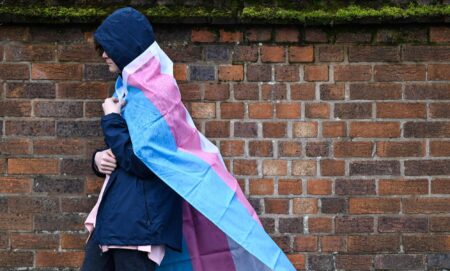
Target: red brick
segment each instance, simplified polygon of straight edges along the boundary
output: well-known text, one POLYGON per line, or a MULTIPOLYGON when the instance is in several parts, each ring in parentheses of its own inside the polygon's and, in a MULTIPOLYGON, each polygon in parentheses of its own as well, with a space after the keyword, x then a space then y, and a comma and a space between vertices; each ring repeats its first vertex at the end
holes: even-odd
POLYGON ((273 46, 265 45, 261 47, 261 61, 264 62, 284 62, 285 60, 285 48, 282 46, 273 46))
POLYGON ((450 110, 447 109, 450 107, 450 103, 431 103, 430 106, 430 117, 433 118, 450 118, 450 110))
POLYGON ((28 39, 29 37, 29 27, 25 26, 26 25, 21 26, 15 25, 2 25, 0 29, 0 40, 7 41, 24 41, 28 39))
POLYGON ((33 63, 32 66, 32 79, 37 80, 42 80, 40 79, 49 80, 77 80, 81 81, 82 77, 82 65, 78 64, 62 64, 50 63, 52 64, 46 63, 33 63))
POLYGON ((403 48, 403 60, 407 61, 424 62, 432 61, 435 62, 442 62, 450 60, 450 54, 447 46, 425 45, 405 45, 403 48))
POLYGON ((330 118, 330 108, 328 103, 307 103, 306 105, 305 112, 305 116, 308 118, 313 118, 326 119, 330 118))
POLYGON ((308 228, 310 233, 331 233, 333 230, 333 221, 331 218, 325 217, 310 217, 308 220, 308 228))
POLYGON ((33 265, 33 254, 32 252, 8 251, 1 251, 0 254, 0 266, 5 267, 11 267, 5 269, 10 270, 15 270, 20 269, 24 267, 32 267, 33 265), (12 268, 14 267, 21 267, 19 268, 12 268))
POLYGON ((285 160, 264 160, 263 163, 262 167, 263 173, 264 175, 275 176, 283 176, 287 175, 287 161, 285 160))
POLYGON ((258 173, 257 165, 257 161, 255 160, 234 160, 233 163, 234 174, 239 175, 257 175, 258 173))
POLYGON ((431 193, 436 194, 450 194, 450 179, 433 179, 431 182, 431 193))
POLYGON ((334 149, 334 153, 335 157, 371 157, 374 144, 372 142, 354 141, 344 141, 340 142, 335 142, 333 147, 334 149))
POLYGON ((332 192, 332 181, 325 179, 311 179, 307 181, 307 193, 310 195, 330 195, 332 192))
POLYGON ((346 252, 347 248, 347 241, 345 237, 343 236, 323 236, 320 238, 321 250, 324 252, 346 252))
POLYGON ((378 222, 378 232, 396 232, 400 233, 411 232, 428 232, 428 219, 425 217, 405 217, 407 216, 399 217, 391 216, 389 217, 379 217, 378 222))
POLYGON ((244 148, 245 142, 241 140, 228 140, 224 141, 220 141, 220 151, 223 156, 242 156, 244 153, 244 148))
POLYGON ((68 99, 104 99, 109 96, 109 92, 112 86, 111 84, 102 82, 78 82, 76 83, 69 82, 65 83, 58 83, 57 98, 68 99))
POLYGON ((399 46, 350 46, 348 56, 350 62, 398 62, 400 59, 400 53, 399 46))
POLYGON ((293 161, 292 162, 292 175, 297 176, 315 176, 316 174, 317 169, 316 162, 315 160, 295 160, 293 161))
POLYGON ((235 99, 240 100, 258 100, 259 98, 259 91, 258 84, 256 83, 239 83, 234 85, 234 95, 235 99))
POLYGON ((208 83, 204 85, 204 100, 221 101, 228 100, 230 96, 229 84, 215 84, 213 83, 211 84, 208 83))
POLYGON ((53 251, 37 251, 35 255, 35 261, 37 267, 65 267, 63 268, 71 267, 76 268, 81 266, 84 256, 84 252, 80 251, 55 252, 53 251))
POLYGON ((318 211, 318 202, 316 198, 294 198, 293 201, 293 213, 296 214, 316 214, 318 211))
POLYGON ((426 104, 422 103, 376 103, 377 115, 378 118, 426 118, 426 104))
POLYGON ((239 31, 228 31, 221 29, 220 32, 220 37, 219 41, 222 42, 242 42, 243 40, 243 33, 239 31))
POLYGON ((450 198, 408 198, 403 200, 403 209, 404 213, 425 214, 446 213, 450 212, 450 198))
POLYGON ((291 91, 291 99, 294 100, 314 100, 315 98, 315 84, 313 83, 303 83, 299 84, 292 84, 290 85, 291 91))
POLYGON ((315 137, 317 136, 318 128, 318 123, 316 122, 295 122, 293 125, 293 136, 296 137, 315 137))
POLYGON ((450 251, 450 235, 416 235, 418 236, 410 235, 406 235, 402 237, 403 241, 403 245, 405 252, 423 252, 430 253, 435 252, 450 251))
POLYGON ((234 125, 234 136, 237 137, 243 137, 252 138, 256 137, 258 133, 257 130, 257 126, 256 122, 235 122, 234 125))
POLYGON ((194 102, 192 103, 191 104, 191 116, 194 118, 206 119, 210 119, 215 118, 216 114, 216 107, 215 103, 200 103, 194 102))
POLYGON ((265 204, 265 213, 280 214, 287 214, 289 211, 289 200, 287 199, 281 199, 279 198, 275 199, 267 198, 264 200, 265 204))
POLYGON ((31 214, 27 214, 7 213, 0 213, 0 230, 6 230, 11 231, 16 230, 31 231, 33 228, 33 218, 31 214))
POLYGON ((78 118, 83 117, 83 102, 67 101, 33 101, 33 110, 34 116, 39 117, 49 117, 70 118, 78 118))
POLYGON ((327 142, 324 141, 320 142, 308 142, 306 145, 306 156, 311 157, 325 157, 329 156, 330 148, 330 144, 327 142))
POLYGON ((393 252, 391 253, 399 252, 400 248, 400 241, 398 235, 373 235, 369 236, 348 236, 347 243, 348 252, 359 253, 370 253, 393 252))
POLYGON ((328 42, 328 37, 326 32, 319 28, 310 26, 310 27, 305 28, 305 41, 309 42, 318 43, 323 43, 328 42))
POLYGON ((253 195, 273 195, 274 191, 274 183, 273 179, 265 178, 263 179, 250 179, 249 184, 250 194, 253 195))
POLYGON ((263 125, 263 137, 268 138, 277 138, 286 137, 287 131, 287 123, 285 122, 264 122, 263 125))
POLYGON ((370 233, 374 232, 374 217, 356 216, 344 216, 342 217, 335 217, 335 223, 336 233, 356 234, 359 233, 370 233))
POLYGON ((227 121, 209 121, 205 123, 205 135, 208 137, 219 137, 217 138, 224 137, 229 137, 230 133, 230 123, 227 121))
POLYGON ((261 99, 263 100, 267 100, 271 102, 275 101, 276 100, 283 100, 287 99, 287 89, 285 84, 281 83, 276 83, 274 84, 271 83, 267 84, 263 84, 261 88, 261 99))
POLYGON ((9 62, 34 61, 32 62, 43 61, 55 61, 55 55, 56 49, 55 45, 47 44, 32 44, 24 45, 16 44, 14 45, 9 45, 5 46, 4 52, 6 61, 9 62))
POLYGON ((379 195, 413 195, 428 194, 428 180, 424 179, 418 179, 414 180, 379 180, 379 195))
POLYGON ((360 32, 353 31, 351 32, 340 32, 336 34, 336 43, 368 43, 370 42, 372 38, 372 34, 368 32, 364 31, 358 31, 360 32))
POLYGON ((268 119, 273 117, 273 104, 271 103, 255 103, 253 104, 249 104, 248 107, 249 117, 253 119, 268 119))
POLYGON ((349 203, 349 210, 351 214, 374 214, 395 213, 400 213, 400 199, 392 198, 350 198, 349 203))
POLYGON ((328 81, 329 79, 328 69, 328 65, 307 65, 309 66, 304 66, 304 80, 307 81, 328 81))
POLYGON ((256 62, 258 59, 258 47, 256 46, 238 46, 234 48, 233 55, 233 63, 238 62, 256 62))
POLYGON ((286 119, 291 119, 300 118, 301 114, 301 107, 300 103, 277 103, 276 106, 276 114, 277 118, 286 119))
POLYGON ((326 46, 322 47, 319 47, 319 61, 324 62, 342 62, 344 59, 344 50, 342 46, 326 46))
POLYGON ((282 28, 276 28, 275 35, 275 41, 278 42, 297 42, 299 38, 299 31, 295 28, 289 27, 286 27, 282 28))
POLYGON ((334 118, 343 119, 370 119, 372 116, 372 103, 357 103, 354 102, 350 103, 339 103, 335 104, 334 113, 334 118))
POLYGON ((334 77, 335 81, 368 81, 370 80, 372 75, 371 74, 372 69, 371 66, 367 65, 338 65, 334 67, 334 77))
POLYGON ((8 170, 7 168, 9 174, 58 174, 59 172, 58 160, 54 159, 34 158, 10 158, 8 161, 8 170))
POLYGON ((344 100, 345 96, 345 87, 343 83, 338 83, 336 84, 321 84, 320 87, 320 99, 323 100, 344 100))
POLYGON ((88 236, 85 234, 70 234, 63 233, 65 234, 61 234, 60 241, 61 239, 61 248, 64 249, 77 249, 81 250, 85 248, 86 242, 88 236))
POLYGON ((406 65, 375 65, 374 70, 374 77, 375 81, 421 81, 425 80, 426 70, 424 65, 404 64, 406 65))
POLYGON ((431 42, 442 43, 450 42, 450 27, 444 26, 438 26, 434 27, 430 27, 430 40, 431 42))
POLYGON ((174 64, 173 69, 174 76, 177 81, 187 81, 187 65, 185 64, 174 64))
POLYGON ((350 99, 355 100, 381 100, 402 99, 402 94, 401 85, 394 83, 372 83, 364 84, 358 83, 356 84, 350 84, 350 99))
POLYGON ((278 194, 283 195, 300 195, 302 192, 302 180, 300 179, 279 179, 278 184, 278 194))
POLYGON ((305 267, 305 255, 299 254, 288 254, 287 256, 290 261, 294 266, 297 270, 299 269, 303 270, 305 267))
POLYGON ((314 51, 313 46, 290 46, 289 49, 289 62, 313 62, 314 60, 314 51))
POLYGON ((301 155, 302 151, 302 146, 301 142, 287 141, 282 141, 280 142, 279 143, 278 150, 280 158, 281 157, 298 157, 301 155))
POLYGON ((180 90, 181 96, 184 102, 185 101, 199 101, 201 98, 201 92, 200 85, 196 83, 182 83, 178 85, 180 90))
POLYGON ((250 64, 252 65, 247 65, 247 69, 246 76, 248 81, 253 82, 264 81, 266 82, 271 80, 272 78, 272 69, 270 65, 260 64, 250 64))
POLYGON ((323 137, 331 138, 332 137, 344 137, 346 134, 346 123, 341 121, 331 121, 327 122, 322 122, 322 133, 323 137))
POLYGON ((299 252, 314 252, 318 250, 318 240, 317 236, 296 236, 294 240, 294 251, 299 252))
POLYGON ((377 142, 377 155, 381 157, 420 157, 425 155, 425 146, 424 142, 416 141, 409 142, 405 141, 406 142, 377 142))
POLYGON ((191 33, 191 41, 194 42, 212 42, 216 41, 216 37, 217 38, 215 33, 207 29, 193 29, 191 33))
POLYGON ((267 140, 265 141, 251 141, 248 143, 249 153, 250 156, 267 157, 272 157, 273 155, 273 149, 272 142, 267 140))
POLYGON ((432 64, 428 65, 428 80, 446 80, 446 81, 450 80, 450 65, 448 64, 432 64))
POLYGON ((338 179, 336 180, 335 181, 335 194, 338 195, 375 195, 376 193, 376 189, 375 180, 365 179, 338 179))
POLYGON ((370 270, 373 266, 373 257, 375 256, 357 255, 337 255, 336 258, 336 268, 342 269, 345 270, 370 270))
POLYGON ((243 119, 244 117, 244 104, 242 103, 221 103, 221 118, 224 119, 243 119))
POLYGON ((30 142, 28 139, 4 139, 0 141, 0 153, 4 155, 11 154, 29 154, 31 153, 30 142))
POLYGON ((229 65, 225 66, 221 65, 218 72, 219 80, 226 81, 239 81, 243 80, 244 76, 244 72, 243 65, 229 65))
POLYGON ((44 234, 22 233, 15 233, 10 235, 11 247, 14 249, 57 249, 59 245, 59 240, 58 235, 52 234, 44 234))
POLYGON ((103 184, 104 180, 105 179, 95 176, 88 176, 85 183, 86 191, 87 194, 99 194, 103 184))
POLYGON ((32 192, 31 191, 32 182, 33 180, 32 179, 24 178, 2 177, 0 177, 0 193, 19 193, 23 194, 32 192))
POLYGON ((0 80, 26 80, 30 78, 29 66, 26 64, 0 64, 0 80))
POLYGON ((248 29, 245 34, 248 41, 252 42, 263 41, 268 41, 271 39, 271 35, 272 31, 270 28, 257 27, 253 27, 253 28, 248 29))
POLYGON ((299 76, 299 67, 296 65, 279 65, 275 66, 275 80, 277 81, 288 82, 299 81, 300 77, 299 76))
POLYGON ((321 175, 324 176, 343 176, 345 173, 345 161, 339 160, 321 160, 320 163, 321 171, 321 175))
POLYGON ((351 122, 350 127, 350 137, 358 137, 379 138, 389 138, 400 137, 400 124, 397 122, 351 122))
POLYGON ((434 216, 429 218, 430 220, 430 231, 435 232, 446 232, 450 231, 450 217, 438 216, 434 216))

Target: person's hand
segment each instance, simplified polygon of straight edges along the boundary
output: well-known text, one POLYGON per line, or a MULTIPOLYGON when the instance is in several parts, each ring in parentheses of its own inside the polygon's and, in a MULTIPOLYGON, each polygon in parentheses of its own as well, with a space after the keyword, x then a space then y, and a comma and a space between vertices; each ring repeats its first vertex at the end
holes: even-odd
POLYGON ((116 159, 114 155, 111 150, 112 149, 108 149, 106 150, 97 152, 95 155, 95 164, 99 172, 103 173, 104 174, 109 175, 113 172, 117 165, 116 163, 116 159))
POLYGON ((111 113, 115 113, 120 114, 121 112, 121 108, 125 103, 125 101, 124 100, 120 102, 119 101, 117 98, 107 98, 102 105, 105 116, 111 113))

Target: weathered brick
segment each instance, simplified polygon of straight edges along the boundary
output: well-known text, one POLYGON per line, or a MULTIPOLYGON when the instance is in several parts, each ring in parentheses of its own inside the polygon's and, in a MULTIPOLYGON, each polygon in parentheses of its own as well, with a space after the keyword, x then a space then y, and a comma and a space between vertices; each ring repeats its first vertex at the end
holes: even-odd
POLYGON ((375 65, 374 70, 374 77, 375 81, 421 81, 425 80, 426 73, 426 69, 425 65, 403 64, 405 65, 375 65))
MULTIPOLYGON (((258 84, 256 83, 238 83, 233 86, 234 90, 234 98, 238 100, 255 100, 259 99, 259 91, 258 84)), ((205 95, 206 97, 206 92, 205 95)))
POLYGON ((394 253, 399 252, 400 247, 399 236, 393 235, 372 235, 370 236, 348 236, 348 252, 359 253, 374 253, 389 252, 394 253))
POLYGON ((350 62, 398 62, 400 59, 400 53, 399 46, 350 46, 348 56, 350 62))
POLYGON ((309 255, 308 258, 308 269, 311 270, 332 270, 334 265, 334 262, 333 255, 309 255))
POLYGON ((223 156, 242 156, 244 153, 244 141, 240 140, 228 140, 226 141, 221 141, 220 144, 220 151, 223 156))
POLYGON ((287 175, 287 161, 285 160, 264 160, 262 165, 263 175, 274 176, 283 176, 287 175))
POLYGON ((326 160, 322 160, 320 161, 321 173, 322 176, 343 176, 345 173, 345 161, 341 160, 328 159, 326 160))
POLYGON ((102 82, 79 82, 75 83, 69 82, 59 83, 58 84, 57 98, 70 99, 103 99, 107 98, 112 87, 112 85, 108 83, 102 82))
POLYGON ((441 43, 450 42, 450 28, 446 26, 438 26, 434 27, 430 27, 430 41, 432 42, 441 43))
POLYGON ((275 66, 275 80, 278 81, 288 82, 299 81, 299 69, 298 65, 279 65, 275 66))
POLYGON ((230 123, 227 121, 209 121, 205 123, 205 135, 208 137, 220 138, 223 137, 229 137, 230 133, 230 123))
POLYGON ((323 43, 329 41, 328 36, 326 32, 319 28, 311 26, 312 27, 309 27, 305 28, 305 41, 309 42, 318 43, 323 43))
POLYGON ((194 65, 196 66, 190 66, 190 79, 194 81, 210 81, 215 80, 215 70, 214 66, 198 65, 194 65))
POLYGON ((396 198, 349 198, 349 212, 352 214, 377 214, 394 213, 398 213, 400 210, 400 199, 396 198))
POLYGON ((303 218, 298 218, 294 217, 296 218, 280 218, 279 221, 279 228, 278 228, 280 233, 302 233, 303 231, 303 218))
POLYGON ((67 45, 62 45, 58 46, 57 56, 59 61, 64 62, 68 61, 73 62, 102 62, 104 61, 101 57, 96 51, 92 44, 69 44, 67 45))
POLYGON ((55 125, 54 121, 44 121, 32 120, 28 121, 16 120, 6 120, 5 123, 5 134, 13 136, 55 136, 55 125))
POLYGON ((32 63, 32 69, 31 73, 32 79, 37 80, 80 80, 81 82, 82 76, 82 65, 78 64, 67 64, 45 63, 32 63))
POLYGON ((361 121, 357 122, 350 122, 350 137, 358 137, 379 138, 392 138, 400 136, 400 126, 398 122, 365 122, 361 121))
POLYGON ((61 164, 61 173, 64 175, 84 175, 86 174, 85 170, 89 168, 91 165, 91 160, 79 159, 62 159, 61 164))
POLYGON ((60 213, 58 214, 36 214, 34 218, 34 226, 36 230, 45 231, 78 231, 84 229, 83 223, 85 218, 83 215, 75 214, 68 214, 60 213))
POLYGON ((69 198, 65 198, 61 200, 61 210, 62 212, 73 213, 89 213, 94 205, 95 205, 97 201, 97 197, 92 197, 86 198, 88 197, 77 198, 71 197, 69 198))
POLYGON ((336 43, 368 43, 370 42, 372 38, 372 34, 369 32, 358 31, 360 32, 340 32, 336 34, 336 43))
POLYGON ((404 213, 423 214, 443 213, 446 214, 450 211, 450 198, 408 198, 403 200, 403 209, 404 213))
POLYGON ((427 255, 427 267, 430 268, 439 270, 440 269, 446 269, 450 268, 450 253, 439 253, 435 254, 431 254, 427 255))
POLYGON ((311 179, 307 181, 307 193, 310 195, 330 195, 332 192, 332 181, 327 179, 311 179))
POLYGON ((272 157, 273 155, 273 150, 272 141, 266 140, 262 141, 250 141, 248 147, 250 156, 265 157, 272 157))
POLYGON ((431 119, 432 118, 450 118, 450 110, 447 109, 450 108, 450 103, 431 103, 429 109, 431 119))
POLYGON ((273 104, 271 103, 253 103, 248 105, 248 113, 250 118, 255 119, 268 119, 273 117, 273 104))
POLYGON ((100 127, 100 123, 97 121, 58 121, 56 131, 58 137, 95 137, 102 136, 102 131, 100 127))
POLYGON ((275 100, 283 100, 287 99, 287 89, 285 84, 279 83, 274 84, 270 83, 268 84, 263 84, 261 87, 261 99, 264 100, 270 100, 268 101, 272 102, 275 100))
POLYGON ((397 28, 393 27, 391 28, 379 29, 376 34, 375 39, 376 42, 383 43, 399 44, 400 43, 427 43, 428 37, 427 29, 423 27, 405 26, 406 27, 397 28))
POLYGON ((34 104, 34 115, 38 117, 51 117, 78 118, 83 116, 83 102, 70 102, 48 101, 35 101, 34 104))
POLYGON ((335 182, 335 193, 338 195, 375 195, 376 193, 376 189, 375 180, 365 179, 337 179, 335 182))
POLYGON ((410 176, 420 176, 441 175, 446 175, 450 174, 450 163, 449 165, 450 160, 410 160, 405 162, 405 175, 410 176))
POLYGON ((327 214, 340 214, 347 213, 348 206, 346 200, 343 198, 322 198, 321 201, 321 212, 327 214))
POLYGON ((428 70, 427 79, 436 81, 441 80, 441 81, 448 80, 446 81, 450 80, 450 65, 448 64, 432 64, 428 65, 428 70))
POLYGON ((430 231, 435 232, 448 232, 450 229, 450 217, 438 216, 433 216, 429 218, 430 231))
POLYGON ((218 74, 219 80, 228 81, 239 81, 243 80, 244 76, 244 70, 242 65, 229 65, 227 66, 219 66, 219 69, 218 74))
POLYGON ((26 178, 4 177, 0 177, 0 193, 20 193, 22 194, 31 193, 32 179, 26 178))
POLYGON ((59 212, 59 198, 49 197, 8 197, 8 204, 9 212, 14 213, 55 213, 59 212))
POLYGON ((51 61, 55 60, 56 49, 56 45, 46 44, 26 44, 28 45, 20 44, 16 44, 10 45, 5 46, 4 52, 5 56, 5 60, 9 62, 32 61, 51 61))
POLYGON ((269 41, 271 39, 272 31, 270 28, 264 27, 253 27, 248 29, 247 29, 245 33, 246 39, 251 42, 265 41, 269 41))
POLYGON ((29 28, 29 32, 30 38, 32 42, 57 42, 61 43, 78 42, 84 42, 84 36, 80 27, 61 25, 50 28, 40 25, 35 25, 29 28))
POLYGON ((32 158, 9 158, 8 161, 8 170, 7 168, 9 174, 58 174, 59 172, 58 159, 32 158))
POLYGON ((337 103, 336 105, 335 103, 334 116, 335 118, 350 119, 367 119, 372 117, 372 104, 370 103, 337 103))
POLYGON ((324 62, 340 62, 344 60, 344 50, 342 46, 324 46, 318 48, 319 52, 319 61, 324 62))
POLYGON ((320 87, 320 99, 323 100, 344 100, 345 96, 345 91, 344 87, 345 87, 343 83, 338 83, 336 84, 321 84, 320 87))
POLYGON ((282 214, 287 214, 289 210, 289 201, 288 199, 276 198, 267 198, 264 200, 265 206, 265 213, 282 214))
POLYGON ((356 216, 345 216, 341 217, 336 217, 335 220, 336 233, 345 233, 349 234, 362 233, 370 233, 374 232, 374 218, 372 217, 356 216))
POLYGON ((301 155, 302 151, 302 146, 301 142, 287 141, 280 141, 278 144, 278 152, 279 156, 284 157, 298 157, 301 155))
POLYGON ((173 62, 177 63, 196 62, 203 59, 203 47, 202 47, 195 45, 180 43, 175 43, 165 46, 161 47, 173 62))
POLYGON ((308 142, 306 145, 306 156, 311 157, 325 157, 329 156, 330 145, 329 142, 308 142))
POLYGON ((449 251, 450 249, 450 235, 403 235, 403 245, 405 252, 409 253, 410 252, 428 252, 426 253, 449 251))
POLYGON ((29 28, 27 26, 23 25, 2 25, 0 29, 0 39, 4 41, 24 41, 28 39, 29 28))
POLYGON ((239 31, 229 31, 221 29, 219 35, 220 38, 219 39, 220 42, 242 42, 243 40, 243 33, 239 31))
POLYGON ((83 234, 72 234, 68 233, 70 234, 61 234, 60 240, 62 249, 76 249, 81 250, 85 248, 86 243, 87 235, 83 234))
POLYGON ((77 139, 43 139, 41 140, 35 140, 33 143, 33 151, 35 154, 52 155, 78 155, 83 154, 84 148, 84 141, 77 139))
POLYGON ((372 75, 372 70, 371 66, 367 65, 336 65, 334 68, 334 77, 335 81, 368 81, 371 79, 372 75))
POLYGON ((298 195, 302 193, 302 180, 300 179, 279 179, 278 184, 278 194, 283 195, 298 195))
POLYGON ((207 29, 193 29, 191 32, 191 41, 194 42, 213 42, 217 40, 216 33, 207 29))
POLYGON ((303 83, 299 84, 292 84, 290 85, 291 91, 291 99, 296 100, 314 100, 315 98, 315 84, 313 83, 303 83))
POLYGON ((384 161, 378 160, 374 161, 368 160, 370 161, 354 161, 350 162, 350 175, 367 175, 371 176, 376 175, 400 175, 400 165, 399 161, 390 160, 384 161))
POLYGON ((0 266, 5 267, 7 271, 8 270, 12 270, 17 269, 14 267, 32 267, 33 265, 33 252, 15 251, 1 251, 0 254, 0 266))
MULTIPOLYGON (((79 194, 84 192, 84 181, 81 179, 57 178, 52 178, 45 176, 39 176, 35 178, 33 187, 33 191, 38 193, 61 194, 79 194)), ((88 169, 88 167, 85 168, 88 169)))
POLYGON ((318 202, 316 198, 294 198, 293 201, 293 213, 296 214, 316 214, 318 211, 318 202))
POLYGON ((290 46, 288 50, 289 50, 289 62, 313 62, 314 60, 314 50, 313 46, 290 46))
POLYGON ((54 234, 44 234, 22 233, 15 233, 10 235, 12 249, 57 249, 59 244, 59 240, 58 235, 54 234))
POLYGON ((249 186, 250 194, 253 195, 273 195, 274 191, 274 180, 269 178, 266 178, 262 179, 251 179, 249 182, 249 186))
POLYGON ((277 138, 286 137, 287 133, 287 123, 285 122, 264 122, 263 125, 263 137, 268 138, 277 138))
POLYGON ((357 83, 355 84, 350 84, 350 99, 355 100, 382 100, 401 99, 402 97, 401 85, 394 83, 373 83, 363 84, 357 83))
POLYGON ((278 42, 298 42, 299 38, 299 30, 293 27, 277 27, 275 31, 275 41, 278 42))
POLYGON ((450 188, 449 183, 450 185, 450 179, 433 179, 431 183, 431 193, 436 194, 450 194, 450 188))
POLYGON ((269 81, 271 80, 272 72, 271 66, 270 65, 250 64, 252 65, 247 65, 247 71, 246 75, 248 81, 269 81))
POLYGON ((316 122, 295 122, 293 125, 293 136, 296 137, 316 137, 317 135, 318 127, 318 123, 316 122))
POLYGON ((403 270, 419 270, 425 267, 425 259, 424 255, 375 255, 375 268, 380 269, 403 270))
POLYGON ((304 80, 307 81, 327 81, 329 80, 329 76, 328 65, 306 65, 308 66, 304 66, 304 80))
POLYGON ((285 60, 285 48, 282 46, 275 46, 265 45, 260 48, 261 60, 263 62, 269 62, 273 63, 278 62, 284 62, 285 60))
POLYGON ((214 119, 216 116, 216 104, 214 103, 206 103, 194 102, 187 105, 192 117, 195 119, 214 119))
POLYGON ((55 85, 50 83, 39 83, 33 82, 29 83, 25 82, 23 83, 8 83, 6 86, 6 97, 9 98, 55 98, 55 85))
POLYGON ((441 62, 450 60, 450 48, 447 46, 435 46, 417 45, 419 46, 411 45, 407 45, 402 47, 403 51, 403 61, 416 61, 420 62, 425 61, 436 61, 441 62))
POLYGON ((305 109, 305 115, 307 118, 311 118, 328 119, 330 116, 330 105, 327 103, 307 103, 305 109))
POLYGON ((321 247, 321 251, 326 252, 346 252, 347 250, 347 241, 345 236, 322 236, 320 240, 321 247))
POLYGON ((235 160, 233 161, 233 165, 234 173, 237 175, 257 175, 258 171, 257 166, 257 161, 255 160, 235 160))
POLYGON ((16 230, 31 231, 33 228, 33 218, 31 214, 4 213, 0 212, 0 230, 6 230, 11 231, 16 230))
MULTIPOLYGON (((205 100, 220 101, 229 99, 230 95, 229 85, 227 84, 216 84, 213 83, 209 84, 205 84, 204 89, 205 87, 204 98, 205 100)), ((194 85, 196 95, 195 96, 196 100, 200 98, 200 90, 195 87, 198 85, 194 85)), ((185 95, 182 95, 183 99, 185 99, 185 95)))
POLYGON ((337 255, 336 258, 336 268, 347 270, 370 270, 373 266, 373 256, 367 255, 337 255))
POLYGON ((185 64, 174 64, 173 69, 174 76, 177 81, 187 81, 188 77, 187 74, 188 70, 188 66, 185 64))
POLYGON ((372 155, 373 148, 374 144, 372 142, 360 141, 341 141, 339 142, 335 142, 333 146, 334 152, 335 157, 371 157, 372 155))
POLYGON ((233 63, 234 62, 256 62, 258 59, 258 47, 256 46, 242 46, 241 45, 234 47, 232 54, 233 63))
POLYGON ((276 106, 276 114, 277 118, 286 119, 291 119, 299 118, 301 114, 301 107, 300 103, 277 103, 276 106))
POLYGON ((292 162, 292 175, 297 176, 315 176, 316 174, 317 168, 316 161, 314 160, 295 160, 293 161, 292 162))
POLYGON ((0 64, 0 79, 3 80, 26 80, 30 78, 30 72, 29 65, 25 64, 2 64, 4 63, 0 64))
POLYGON ((378 220, 378 231, 381 232, 427 232, 428 228, 428 219, 423 217, 380 217, 378 220))
POLYGON ((315 236, 296 236, 294 240, 294 251, 301 252, 313 252, 318 250, 318 238, 315 236))
POLYGON ((234 136, 237 137, 247 137, 252 138, 257 136, 257 124, 254 122, 235 122, 234 125, 234 136))
POLYGON ((39 267, 71 267, 75 268, 81 266, 84 256, 84 252, 80 251, 67 251, 63 252, 45 251, 38 251, 35 256, 36 266, 39 267))
POLYGON ((325 137, 329 138, 334 137, 344 137, 346 134, 347 129, 346 128, 346 123, 342 121, 331 121, 327 122, 322 122, 322 136, 325 137))
POLYGON ((422 103, 377 103, 376 106, 377 114, 376 112, 378 118, 426 118, 426 104, 422 103))
POLYGON ((425 146, 424 142, 416 141, 392 142, 385 141, 387 142, 377 142, 377 155, 381 157, 417 157, 424 156, 425 152, 425 146))
POLYGON ((417 83, 415 84, 407 84, 405 87, 405 99, 412 100, 420 100, 431 99, 435 100, 444 99, 450 99, 450 88, 449 84, 441 83, 417 83))
POLYGON ((404 136, 410 138, 414 137, 415 138, 422 138, 437 137, 442 138, 450 136, 450 122, 423 122, 415 121, 413 122, 408 122, 404 124, 404 136))
POLYGON ((103 101, 85 101, 84 104, 84 117, 89 118, 99 118, 103 116, 104 114, 102 106, 103 101))
POLYGON ((0 117, 26 117, 31 115, 31 104, 29 101, 7 100, 3 100, 5 101, 0 101, 0 117))

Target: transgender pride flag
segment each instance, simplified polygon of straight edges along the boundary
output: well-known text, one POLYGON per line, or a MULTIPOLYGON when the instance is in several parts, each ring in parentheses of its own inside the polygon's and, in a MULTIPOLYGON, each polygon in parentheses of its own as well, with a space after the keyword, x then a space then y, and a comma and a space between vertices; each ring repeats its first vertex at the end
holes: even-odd
POLYGON ((179 253, 167 249, 165 258, 157 270, 172 271, 234 271, 295 270, 286 256, 264 230, 255 212, 245 197, 234 177, 228 172, 217 148, 196 129, 188 112, 182 103, 180 93, 173 75, 173 63, 155 41, 147 50, 125 67, 122 74, 124 79, 117 79, 115 96, 127 101, 122 114, 127 122, 135 154, 156 174, 184 199, 183 208, 183 252, 179 253))

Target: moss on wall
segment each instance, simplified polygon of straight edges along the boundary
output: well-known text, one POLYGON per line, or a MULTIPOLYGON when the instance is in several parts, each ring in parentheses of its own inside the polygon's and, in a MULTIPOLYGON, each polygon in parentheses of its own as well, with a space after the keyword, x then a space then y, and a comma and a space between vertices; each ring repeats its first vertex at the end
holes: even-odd
MULTIPOLYGON (((379 22, 395 19, 399 20, 404 19, 412 20, 424 18, 433 18, 444 17, 444 21, 450 14, 450 5, 423 5, 411 4, 405 8, 394 6, 384 6, 378 9, 353 5, 334 9, 307 9, 303 10, 255 5, 245 7, 241 9, 235 6, 231 9, 221 9, 201 7, 175 6, 164 6, 160 5, 151 7, 139 8, 143 13, 152 18, 152 22, 181 22, 187 18, 193 18, 204 19, 200 22, 210 22, 218 18, 227 18, 232 19, 236 22, 249 23, 255 22, 274 23, 330 24, 345 23, 367 19, 379 22)), ((35 6, 31 7, 13 6, 0 6, 0 22, 30 22, 53 23, 78 23, 99 22, 119 6, 111 6, 106 8, 96 7, 65 7, 59 6, 49 7, 35 6)), ((190 20, 191 24, 197 22, 190 20)))

